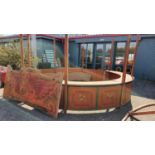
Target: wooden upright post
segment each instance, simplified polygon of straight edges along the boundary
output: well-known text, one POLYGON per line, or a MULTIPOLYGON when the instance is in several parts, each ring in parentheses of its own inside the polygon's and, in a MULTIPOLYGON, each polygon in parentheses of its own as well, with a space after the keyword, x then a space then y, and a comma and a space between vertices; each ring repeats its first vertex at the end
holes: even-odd
POLYGON ((82 68, 84 68, 85 60, 85 51, 86 50, 82 49, 81 53, 82 59, 81 57, 82 61, 82 68))
POLYGON ((129 35, 128 38, 126 46, 126 50, 124 58, 123 72, 122 79, 121 95, 120 98, 120 105, 122 105, 122 103, 124 96, 124 90, 125 86, 126 76, 127 71, 128 61, 130 50, 131 35, 129 35))
POLYGON ((128 61, 130 50, 131 34, 130 36, 129 34, 126 47, 126 51, 124 59, 123 72, 122 80, 122 84, 124 84, 126 80, 126 75, 128 63, 128 61))
POLYGON ((68 98, 68 52, 69 48, 68 50, 69 46, 69 41, 68 34, 65 35, 64 51, 64 60, 65 64, 64 75, 65 79, 64 77, 65 81, 65 97, 64 95, 65 99, 64 112, 66 113, 67 112, 68 98))
POLYGON ((141 36, 139 35, 137 35, 136 44, 136 46, 134 50, 134 58, 132 66, 131 75, 132 77, 134 73, 135 64, 137 55, 138 47, 140 42, 141 36))
POLYGON ((54 66, 56 66, 56 42, 55 37, 53 41, 53 46, 54 58, 54 66))
POLYGON ((113 38, 112 43, 112 44, 110 52, 110 61, 109 70, 112 70, 113 57, 114 48, 115 46, 115 42, 113 38))
POLYGON ((30 44, 31 40, 31 35, 29 34, 27 35, 28 45, 27 43, 28 47, 28 66, 31 67, 32 66, 32 62, 31 58, 32 58, 31 52, 31 48, 30 44))
POLYGON ((23 41, 23 34, 20 34, 20 49, 21 63, 21 67, 24 67, 24 54, 23 41))

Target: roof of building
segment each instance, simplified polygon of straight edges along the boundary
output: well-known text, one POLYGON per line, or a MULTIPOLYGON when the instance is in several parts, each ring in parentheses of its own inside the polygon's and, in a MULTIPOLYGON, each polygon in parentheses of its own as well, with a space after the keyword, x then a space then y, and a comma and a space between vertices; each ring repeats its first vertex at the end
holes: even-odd
MULTIPOLYGON (((52 38, 59 39, 63 39, 63 37, 57 36, 50 34, 36 34, 37 37, 46 37, 52 39, 52 38)), ((2 36, 1 35, 0 39, 9 39, 16 38, 20 38, 20 35, 18 34, 14 35, 2 36)), ((27 36, 27 34, 23 34, 23 38, 26 38, 27 36)))
MULTIPOLYGON (((82 39, 97 38, 112 37, 122 37, 130 35, 128 34, 98 34, 92 35, 84 34, 86 35, 82 34, 81 35, 79 34, 75 35, 77 34, 72 35, 74 34, 70 34, 70 35, 69 39, 71 40, 78 39, 82 39)), ((48 39, 55 39, 53 38, 60 40, 64 40, 64 34, 59 35, 61 34, 36 34, 37 37, 42 37, 48 39)), ((1 36, 0 39, 15 39, 13 38, 17 39, 20 38, 19 34, 17 35, 1 36)), ((145 37, 143 36, 148 37, 155 37, 155 35, 151 34, 146 34, 141 36, 145 37)), ((27 36, 27 34, 25 34, 24 33, 23 38, 26 38, 27 36)), ((137 34, 133 34, 131 35, 135 35, 137 34)))
MULTIPOLYGON (((93 38, 108 37, 113 37, 124 36, 128 36, 128 34, 98 34, 92 35, 84 34, 86 35, 82 34, 81 35, 79 34, 76 35, 70 34, 70 37, 68 38, 72 39, 76 39, 89 38, 93 38)), ((60 39, 64 39, 64 34, 59 35, 57 34, 36 34, 36 36, 41 37, 47 37, 53 39, 51 38, 60 39)), ((1 36, 0 39, 5 39, 14 38, 18 38, 20 37, 19 34, 17 35, 11 35, 5 36, 1 36)), ((24 38, 27 37, 27 34, 24 34, 23 36, 24 38)))

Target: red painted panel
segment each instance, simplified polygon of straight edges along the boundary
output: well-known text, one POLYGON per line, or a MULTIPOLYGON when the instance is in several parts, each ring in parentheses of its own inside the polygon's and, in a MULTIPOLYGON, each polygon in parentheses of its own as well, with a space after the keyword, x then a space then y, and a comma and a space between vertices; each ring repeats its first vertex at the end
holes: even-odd
POLYGON ((69 87, 69 91, 68 95, 69 93, 68 100, 68 109, 71 110, 95 110, 96 108, 96 88, 86 87, 69 87))
POLYGON ((7 67, 0 66, 0 81, 4 83, 5 83, 6 76, 7 68, 7 67))
POLYGON ((107 109, 115 107, 118 107, 120 104, 121 86, 110 86, 108 87, 103 87, 99 89, 99 93, 98 104, 98 108, 101 109, 107 109))
POLYGON ((132 85, 132 83, 127 83, 129 84, 125 84, 124 88, 123 93, 122 105, 124 105, 124 104, 129 102, 131 99, 132 85))
POLYGON ((37 106, 42 108, 48 111, 48 113, 57 118, 60 101, 62 87, 63 73, 53 73, 46 75, 41 74, 39 71, 26 69, 27 70, 18 71, 14 71, 8 70, 7 75, 6 84, 4 90, 4 97, 10 99, 22 101, 27 103, 33 106, 37 106))

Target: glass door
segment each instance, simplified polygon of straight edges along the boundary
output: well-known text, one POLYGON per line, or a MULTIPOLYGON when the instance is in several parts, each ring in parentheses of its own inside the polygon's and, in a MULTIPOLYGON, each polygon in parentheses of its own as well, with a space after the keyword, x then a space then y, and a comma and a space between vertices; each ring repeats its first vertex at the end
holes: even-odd
POLYGON ((111 54, 112 50, 111 52, 112 48, 112 43, 105 43, 105 68, 103 69, 109 69, 109 67, 111 64, 111 54))
POLYGON ((111 59, 110 61, 111 52, 112 44, 110 43, 99 43, 98 45, 97 43, 96 50, 96 55, 95 59, 96 61, 95 68, 98 69, 108 69, 108 68, 110 64, 111 59))
POLYGON ((130 45, 130 51, 128 60, 128 64, 132 66, 134 59, 134 51, 136 46, 136 42, 131 42, 130 45))
POLYGON ((94 45, 90 43, 91 44, 81 44, 80 47, 80 66, 84 68, 92 68, 93 62, 93 49, 94 45))
POLYGON ((100 44, 97 44, 96 47, 96 51, 95 64, 95 68, 97 69, 101 69, 103 65, 103 46, 104 48, 103 44, 104 43, 100 44))
POLYGON ((87 47, 86 60, 86 67, 88 68, 92 68, 93 62, 93 46, 94 48, 93 44, 88 44, 87 47))
MULTIPOLYGON (((123 67, 125 54, 126 50, 126 42, 117 42, 117 44, 115 54, 115 70, 122 71, 123 71, 123 67)), ((133 62, 134 56, 134 51, 136 44, 136 42, 131 42, 130 45, 130 51, 128 61, 128 65, 127 72, 130 72, 131 68, 130 70, 130 65, 131 67, 133 62)))
POLYGON ((80 67, 85 68, 86 66, 86 56, 87 44, 81 44, 80 47, 80 67))

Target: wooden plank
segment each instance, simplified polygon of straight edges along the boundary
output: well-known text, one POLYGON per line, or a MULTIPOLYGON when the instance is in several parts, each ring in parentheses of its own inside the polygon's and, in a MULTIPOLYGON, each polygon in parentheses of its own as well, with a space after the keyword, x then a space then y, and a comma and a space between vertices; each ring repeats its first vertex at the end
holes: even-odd
POLYGON ((4 90, 4 97, 8 99, 16 100, 28 103, 31 105, 38 106, 42 108, 47 110, 49 114, 56 118, 58 115, 58 113, 60 101, 62 86, 63 77, 63 73, 59 72, 60 73, 51 73, 47 75, 41 74, 39 70, 29 69, 24 69, 20 71, 14 71, 10 69, 8 69, 5 87, 4 90))
POLYGON ((133 112, 129 115, 150 115, 155 114, 155 111, 146 111, 142 112, 133 112))
POLYGON ((24 67, 24 54, 23 41, 23 34, 20 34, 20 49, 21 63, 21 67, 24 67))
POLYGON ((31 35, 29 33, 27 36, 28 42, 27 40, 28 52, 28 66, 31 67, 32 65, 32 60, 31 47, 30 42, 31 44, 31 35))
POLYGON ((141 36, 139 35, 137 35, 136 44, 136 46, 134 50, 134 58, 132 66, 131 75, 132 77, 134 73, 135 64, 137 56, 138 48, 140 42, 141 36))
MULTIPOLYGON (((53 41, 53 45, 54 57, 54 66, 56 66, 56 41, 54 37, 53 41)), ((52 61, 51 63, 53 63, 52 61)))
POLYGON ((122 103, 124 96, 125 83, 126 79, 127 69, 128 61, 130 49, 131 35, 129 35, 128 38, 127 42, 125 55, 124 58, 123 70, 122 81, 121 95, 120 98, 120 103, 122 106, 122 103))
POLYGON ((128 60, 130 51, 130 45, 131 39, 131 35, 129 35, 128 38, 126 47, 126 51, 124 59, 123 72, 122 80, 122 84, 124 84, 126 79, 126 73, 128 64, 128 60))
POLYGON ((114 46, 115 48, 115 42, 113 38, 112 42, 112 46, 110 52, 110 61, 109 70, 112 70, 112 66, 113 58, 114 46))
POLYGON ((139 110, 143 110, 144 109, 145 110, 145 108, 152 107, 152 106, 155 107, 155 104, 146 104, 148 105, 144 105, 137 108, 133 110, 132 110, 126 114, 126 115, 122 120, 122 121, 126 121, 130 118, 132 118, 136 120, 140 120, 134 116, 138 115, 136 116, 141 115, 146 115, 144 114, 148 115, 153 114, 155 113, 155 111, 150 110, 150 111, 143 111, 145 112, 141 111, 143 112, 138 112, 139 110))
POLYGON ((129 112, 131 113, 136 112, 145 108, 153 106, 155 107, 155 104, 146 104, 148 105, 143 105, 129 112))
POLYGON ((68 34, 66 34, 65 37, 65 42, 64 47, 65 45, 64 49, 65 49, 64 53, 64 57, 65 67, 64 73, 65 77, 64 75, 65 79, 64 77, 65 83, 65 89, 64 87, 65 92, 64 90, 65 93, 64 98, 65 96, 65 100, 64 104, 65 102, 64 109, 65 114, 67 112, 68 100, 68 55, 69 45, 69 41, 68 34))

